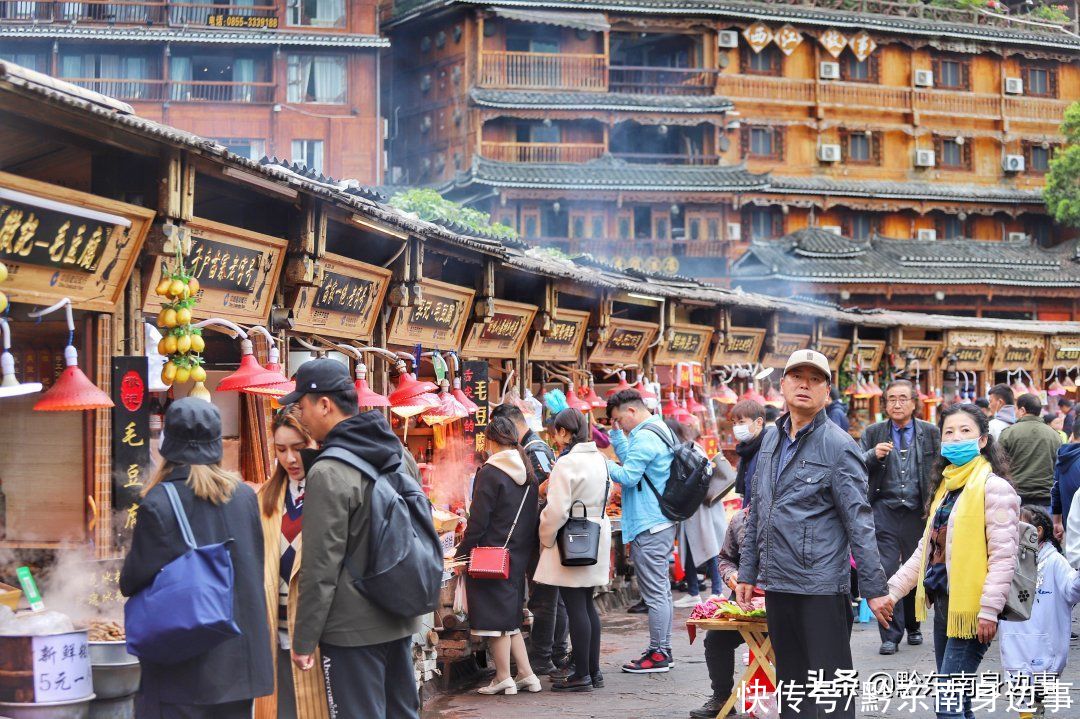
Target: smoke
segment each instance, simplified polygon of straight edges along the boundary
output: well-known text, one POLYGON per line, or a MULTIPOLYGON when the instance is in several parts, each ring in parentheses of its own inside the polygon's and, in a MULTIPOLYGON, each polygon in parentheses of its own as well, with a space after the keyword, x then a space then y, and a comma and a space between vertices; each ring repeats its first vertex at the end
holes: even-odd
POLYGON ((47 608, 67 615, 78 625, 97 619, 122 622, 125 599, 121 596, 119 588, 119 575, 123 560, 100 560, 95 558, 90 547, 58 551, 52 564, 47 567, 37 579, 41 594, 47 608))
POLYGON ((470 480, 475 473, 476 467, 473 438, 465 435, 460 422, 456 422, 447 427, 441 439, 436 433, 435 442, 436 455, 433 462, 434 467, 429 467, 425 474, 425 481, 431 501, 438 508, 453 511, 465 507, 470 480))

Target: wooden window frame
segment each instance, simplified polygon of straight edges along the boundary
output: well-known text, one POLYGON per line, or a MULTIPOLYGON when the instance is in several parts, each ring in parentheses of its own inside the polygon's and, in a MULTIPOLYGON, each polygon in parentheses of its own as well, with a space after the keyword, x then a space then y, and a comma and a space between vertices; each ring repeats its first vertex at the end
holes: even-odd
POLYGON ((772 227, 772 236, 760 239, 773 240, 781 238, 784 234, 783 219, 784 217, 782 212, 774 206, 751 206, 746 209, 741 221, 745 230, 744 236, 746 243, 754 239, 753 213, 758 212, 767 212, 770 214, 772 227))
POLYGON ((742 155, 744 159, 758 159, 774 161, 782 161, 784 157, 784 145, 785 135, 783 127, 754 126, 744 125, 741 132, 742 155), (772 137, 772 154, 751 154, 751 133, 754 129, 771 133, 772 137))
POLYGON ((849 69, 849 62, 859 59, 849 48, 841 57, 840 65, 841 81, 867 84, 880 84, 880 72, 879 55, 875 53, 870 54, 864 62, 868 62, 869 76, 867 79, 854 78, 850 76, 849 69))
POLYGON ((1059 98, 1059 92, 1058 67, 1053 64, 1042 62, 1026 61, 1021 64, 1020 71, 1023 82, 1024 95, 1030 97, 1053 98, 1059 98), (1038 70, 1047 72, 1047 93, 1036 93, 1031 91, 1032 85, 1030 78, 1031 72, 1038 70))
POLYGON ((869 138, 869 156, 867 160, 856 159, 851 156, 850 147, 850 141, 853 136, 865 136, 865 131, 841 129, 840 134, 841 152, 844 164, 871 166, 880 166, 882 162, 882 145, 883 139, 881 131, 872 131, 869 138))
POLYGON ((1033 156, 1033 150, 1037 147, 1041 148, 1042 143, 1027 141, 1023 141, 1023 153, 1025 160, 1025 172, 1032 174, 1038 174, 1042 175, 1049 172, 1049 163, 1053 158, 1058 145, 1052 145, 1047 149, 1048 157, 1048 164, 1046 169, 1040 169, 1035 167, 1032 160, 1033 156))
POLYGON ((841 231, 843 236, 850 239, 867 239, 879 233, 880 229, 880 222, 881 218, 876 213, 864 212, 847 213, 841 220, 841 231), (856 238, 853 231, 854 221, 856 217, 867 217, 870 221, 870 231, 866 238, 856 238))
POLYGON ((956 56, 947 56, 937 56, 933 58, 932 65, 935 88, 956 91, 971 92, 971 64, 970 59, 956 56), (942 62, 956 62, 960 67, 960 84, 956 86, 942 84, 942 62))
POLYGON ((783 76, 784 66, 784 58, 783 54, 776 46, 771 44, 762 49, 760 53, 754 53, 752 49, 746 44, 742 44, 740 64, 742 74, 746 75, 779 77, 783 76), (761 70, 751 68, 751 58, 756 55, 759 56, 763 53, 768 53, 773 60, 769 70, 761 70))
POLYGON ((969 238, 971 228, 970 219, 964 220, 960 220, 958 216, 952 215, 940 215, 934 219, 937 238, 939 240, 958 239, 954 237, 952 238, 946 236, 945 229, 945 223, 947 219, 954 218, 961 223, 961 232, 958 238, 963 239, 969 238))
POLYGON ((972 141, 967 138, 961 147, 961 164, 957 165, 945 164, 943 148, 946 141, 955 142, 955 138, 948 138, 939 136, 934 138, 934 144, 935 156, 938 167, 945 170, 970 172, 973 167, 972 141))

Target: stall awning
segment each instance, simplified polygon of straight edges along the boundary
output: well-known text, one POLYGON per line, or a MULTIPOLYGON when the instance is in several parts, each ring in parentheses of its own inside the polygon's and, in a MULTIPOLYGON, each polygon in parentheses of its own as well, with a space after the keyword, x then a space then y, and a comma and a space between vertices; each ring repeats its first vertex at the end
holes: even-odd
POLYGON ((593 32, 606 32, 610 30, 610 25, 603 13, 584 13, 548 11, 497 7, 492 9, 495 15, 509 20, 565 27, 593 32))

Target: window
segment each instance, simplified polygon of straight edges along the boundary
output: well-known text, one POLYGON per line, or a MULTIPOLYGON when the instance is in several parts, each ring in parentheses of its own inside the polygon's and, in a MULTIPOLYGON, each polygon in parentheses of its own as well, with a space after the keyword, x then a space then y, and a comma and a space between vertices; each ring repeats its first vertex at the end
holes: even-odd
POLYGON ((935 58, 933 65, 934 78, 936 86, 941 88, 968 91, 970 90, 970 63, 967 59, 953 58, 935 58))
POLYGON ((965 221, 954 215, 947 215, 938 219, 936 224, 937 236, 938 240, 960 239, 964 238, 966 234, 966 225, 965 221))
POLYGON ((623 240, 627 240, 631 239, 631 218, 627 216, 620 216, 617 221, 617 229, 618 239, 623 240))
POLYGON ((842 151, 844 155, 844 162, 850 164, 866 164, 881 165, 881 154, 882 136, 880 132, 870 132, 859 130, 842 130, 840 134, 842 151))
POLYGON ((605 223, 605 217, 602 215, 593 215, 591 218, 591 238, 596 239, 602 239, 606 236, 605 223))
POLYGON ((541 122, 536 122, 532 123, 519 123, 516 127, 516 141, 520 143, 561 143, 561 129, 558 125, 552 124, 545 125, 541 122))
POLYGON ((938 137, 935 141, 935 150, 938 165, 943 168, 957 170, 972 170, 971 141, 964 141, 960 138, 949 139, 938 137))
POLYGON ((756 54, 749 46, 743 45, 742 56, 742 74, 768 75, 777 76, 782 75, 782 56, 780 51, 775 45, 769 45, 756 54))
POLYGON ((1055 243, 1055 238, 1053 230, 1053 224, 1048 218, 1040 217, 1028 221, 1025 226, 1025 230, 1028 235, 1037 246, 1045 248, 1051 248, 1055 243))
POLYGON ((745 127, 742 134, 743 154, 744 158, 760 158, 778 160, 783 159, 783 128, 759 127, 745 127))
POLYGON ((1046 143, 1025 142, 1024 147, 1025 163, 1027 172, 1044 173, 1048 172, 1050 161, 1053 156, 1054 147, 1046 143))
POLYGON ((346 82, 346 58, 342 56, 304 55, 289 55, 287 64, 288 76, 287 103, 314 103, 343 104, 347 101, 346 82))
POLYGON ((47 57, 44 53, 24 52, 14 52, 12 53, 0 53, 0 59, 6 62, 13 63, 34 71, 45 73, 49 72, 47 57))
POLYGON ((261 139, 231 138, 217 138, 216 141, 226 147, 230 152, 250 160, 258 161, 266 155, 265 150, 265 140, 261 139))
POLYGON ((1056 66, 1045 64, 1028 63, 1021 66, 1021 75, 1023 82, 1025 95, 1041 97, 1058 97, 1058 79, 1056 66))
POLYGON ((636 239, 646 239, 650 238, 652 231, 652 208, 648 206, 639 206, 633 208, 634 235, 636 239))
POLYGON ((288 9, 288 24, 295 26, 334 27, 340 28, 345 27, 345 5, 344 0, 289 0, 288 9))
POLYGON ((844 235, 852 239, 859 240, 865 240, 870 238, 877 230, 877 221, 875 217, 868 213, 853 213, 843 220, 842 231, 844 235))
POLYGON ((569 236, 569 219, 565 210, 561 206, 557 211, 553 203, 542 206, 541 211, 541 222, 540 224, 541 236, 547 238, 564 238, 569 236))
POLYGON ((323 173, 323 151, 324 143, 320 140, 293 140, 291 144, 292 154, 292 161, 299 164, 307 167, 319 173, 323 173))
POLYGON ((147 57, 125 56, 119 52, 82 53, 69 48, 61 51, 59 62, 60 77, 73 80, 80 86, 114 97, 125 100, 156 99, 154 93, 160 87, 160 83, 145 82, 156 76, 157 67, 147 57))
POLYGON ((511 52, 522 52, 556 54, 560 52, 559 38, 558 33, 542 28, 538 28, 518 26, 512 26, 507 30, 506 49, 511 52))
POLYGON ((778 208, 752 208, 746 211, 748 218, 746 222, 750 228, 750 239, 757 240, 779 238, 783 233, 783 216, 778 208))
POLYGON ((850 50, 846 50, 842 57, 840 65, 842 80, 852 82, 879 83, 879 72, 878 55, 872 54, 862 61, 850 50))

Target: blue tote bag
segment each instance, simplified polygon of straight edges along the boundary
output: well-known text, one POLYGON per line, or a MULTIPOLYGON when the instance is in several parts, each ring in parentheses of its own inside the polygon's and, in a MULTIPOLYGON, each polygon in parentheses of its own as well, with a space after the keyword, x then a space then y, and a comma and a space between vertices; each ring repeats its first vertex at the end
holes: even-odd
POLYGON ((202 654, 229 638, 241 634, 233 618, 233 595, 234 573, 232 561, 227 546, 230 541, 200 547, 196 545, 193 533, 176 490, 170 481, 161 484, 167 493, 188 551, 162 568, 150 585, 129 599, 125 606, 125 621, 128 651, 141 659, 158 664, 175 664, 202 654))

